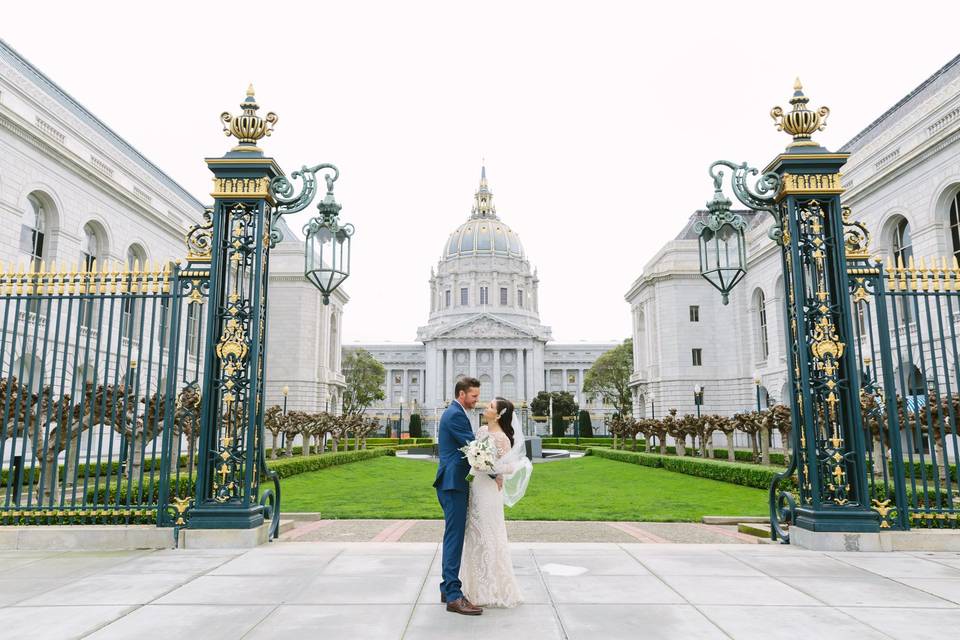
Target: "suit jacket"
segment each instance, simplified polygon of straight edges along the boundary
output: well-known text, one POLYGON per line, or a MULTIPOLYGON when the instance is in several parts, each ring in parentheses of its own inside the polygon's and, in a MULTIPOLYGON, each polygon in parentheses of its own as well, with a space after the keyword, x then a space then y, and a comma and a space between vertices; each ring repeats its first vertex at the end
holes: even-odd
POLYGON ((454 401, 450 404, 441 417, 438 436, 439 464, 434 486, 439 490, 446 490, 469 491, 469 486, 466 477, 470 472, 469 464, 459 449, 475 439, 467 414, 463 408, 458 402, 454 401))

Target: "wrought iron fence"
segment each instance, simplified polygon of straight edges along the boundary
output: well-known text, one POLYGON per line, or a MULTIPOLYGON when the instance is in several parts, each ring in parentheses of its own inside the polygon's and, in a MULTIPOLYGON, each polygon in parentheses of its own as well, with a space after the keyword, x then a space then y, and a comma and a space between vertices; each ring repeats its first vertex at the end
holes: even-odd
POLYGON ((0 524, 110 523, 152 523, 179 526, 185 523, 184 515, 193 498, 201 408, 200 383, 208 270, 169 264, 119 265, 90 269, 45 267, 0 269, 0 524))
POLYGON ((879 514, 882 528, 960 528, 960 498, 956 466, 960 454, 956 421, 960 418, 960 346, 957 338, 960 315, 960 269, 955 259, 919 260, 898 258, 897 263, 852 262, 847 274, 853 303, 855 347, 859 367, 861 410, 865 434, 868 477, 873 509, 879 514))

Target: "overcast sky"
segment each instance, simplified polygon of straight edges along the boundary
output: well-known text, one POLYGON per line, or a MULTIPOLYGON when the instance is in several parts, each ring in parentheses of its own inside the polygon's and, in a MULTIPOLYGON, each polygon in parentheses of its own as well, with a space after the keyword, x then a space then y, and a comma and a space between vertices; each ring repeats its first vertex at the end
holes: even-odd
POLYGON ((499 216, 519 234, 541 279, 540 312, 558 340, 621 340, 630 334, 630 313, 623 296, 646 262, 712 194, 706 167, 717 157, 763 166, 790 141, 767 115, 773 105, 787 106, 795 76, 800 76, 813 106, 828 105, 832 113, 818 141, 835 150, 960 51, 958 2, 840 2, 793 6, 788 3, 490 2, 275 2, 43 2, 4 3, 2 38, 201 200, 209 201, 210 179, 202 158, 221 154, 230 148, 217 119, 222 110, 236 113, 248 83, 254 82, 261 106, 280 115, 276 131, 262 146, 288 173, 303 164, 334 162, 342 172, 336 187, 344 219, 357 226, 344 330, 345 341, 413 341, 429 310, 428 277, 450 232, 468 217, 483 157, 499 216))

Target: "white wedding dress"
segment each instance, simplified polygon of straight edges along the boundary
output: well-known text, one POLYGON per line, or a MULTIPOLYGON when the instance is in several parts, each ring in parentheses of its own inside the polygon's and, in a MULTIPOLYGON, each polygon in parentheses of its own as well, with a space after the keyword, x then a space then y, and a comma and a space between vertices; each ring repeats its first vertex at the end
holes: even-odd
MULTIPOLYGON (((471 482, 460 576, 465 597, 475 605, 489 607, 514 607, 523 602, 513 570, 504 517, 504 497, 495 480, 485 473, 475 471, 471 482)), ((486 425, 482 425, 476 435, 477 439, 491 438, 497 451, 498 461, 503 460, 511 450, 510 440, 502 431, 491 434, 486 425)), ((498 473, 515 473, 513 468, 497 468, 498 473)))

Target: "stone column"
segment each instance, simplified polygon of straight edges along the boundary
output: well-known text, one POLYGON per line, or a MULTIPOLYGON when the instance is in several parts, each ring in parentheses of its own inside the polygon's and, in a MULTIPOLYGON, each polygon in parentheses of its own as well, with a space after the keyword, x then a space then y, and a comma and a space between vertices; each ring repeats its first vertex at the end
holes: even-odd
POLYGON ((517 400, 522 402, 527 400, 527 397, 525 388, 526 380, 526 367, 527 365, 525 356, 526 350, 524 349, 518 349, 515 351, 515 355, 517 366, 517 400))
POLYGON ((451 348, 443 349, 444 354, 445 366, 443 377, 445 382, 441 398, 445 403, 448 399, 452 399, 453 381, 453 351, 451 348))
POLYGON ((501 349, 497 348, 492 349, 493 365, 493 396, 495 397, 502 394, 501 373, 501 349))
POLYGON ((469 351, 469 373, 470 377, 477 378, 477 349, 472 347, 469 351))

